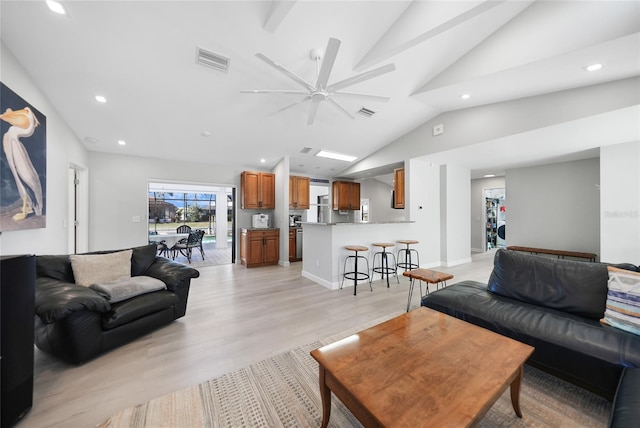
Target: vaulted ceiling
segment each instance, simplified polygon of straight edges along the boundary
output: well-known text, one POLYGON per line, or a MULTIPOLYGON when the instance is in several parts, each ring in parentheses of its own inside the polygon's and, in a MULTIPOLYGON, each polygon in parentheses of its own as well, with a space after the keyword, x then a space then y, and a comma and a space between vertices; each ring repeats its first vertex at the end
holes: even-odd
POLYGON ((640 75, 640 1, 62 1, 68 16, 52 14, 43 1, 1 1, 1 38, 88 150, 219 164, 236 164, 241 168, 270 169, 287 155, 293 172, 318 177, 333 177, 349 164, 312 156, 319 148, 354 155, 361 159, 443 112, 602 83, 640 75), (349 91, 389 97, 389 102, 346 96, 338 100, 356 119, 351 119, 329 103, 321 101, 313 125, 307 125, 310 101, 278 111, 302 99, 302 95, 241 93, 245 90, 300 89, 299 84, 256 56, 258 52, 305 80, 315 82, 319 67, 310 54, 313 49, 325 49, 330 38, 338 38, 341 42, 328 84, 392 63, 396 70, 349 87, 349 91), (229 69, 223 72, 195 62, 198 47, 229 59, 229 69), (588 72, 582 68, 595 63, 604 65, 600 71, 588 72), (376 113, 370 118, 357 112, 363 107, 376 113), (106 96, 107 103, 97 103, 94 95, 106 96), (117 140, 126 140, 126 146, 118 146, 117 140))

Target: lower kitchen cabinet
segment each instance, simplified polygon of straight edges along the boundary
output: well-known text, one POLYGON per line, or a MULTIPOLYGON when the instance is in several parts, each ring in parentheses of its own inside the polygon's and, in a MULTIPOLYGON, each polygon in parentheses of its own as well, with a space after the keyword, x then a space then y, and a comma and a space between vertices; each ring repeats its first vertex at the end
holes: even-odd
POLYGON ((241 229, 240 253, 241 263, 247 267, 253 267, 277 264, 279 257, 279 229, 241 229))
POLYGON ((294 229, 290 229, 289 232, 289 261, 291 262, 296 261, 296 230, 294 229))

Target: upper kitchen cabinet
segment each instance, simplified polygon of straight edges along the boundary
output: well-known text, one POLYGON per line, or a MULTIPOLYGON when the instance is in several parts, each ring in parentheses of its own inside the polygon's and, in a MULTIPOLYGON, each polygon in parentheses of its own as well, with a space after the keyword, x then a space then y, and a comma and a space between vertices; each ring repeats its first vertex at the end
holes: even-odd
POLYGON ((332 185, 332 208, 335 210, 360 210, 360 183, 340 181, 334 181, 332 185))
POLYGON ((294 176, 289 176, 289 209, 310 209, 310 177, 294 176))
POLYGON ((241 209, 275 209, 275 174, 262 172, 244 171, 241 175, 241 190, 242 194, 241 205, 241 209))
POLYGON ((405 208, 405 179, 404 168, 398 168, 394 170, 394 204, 393 208, 400 209, 405 208))

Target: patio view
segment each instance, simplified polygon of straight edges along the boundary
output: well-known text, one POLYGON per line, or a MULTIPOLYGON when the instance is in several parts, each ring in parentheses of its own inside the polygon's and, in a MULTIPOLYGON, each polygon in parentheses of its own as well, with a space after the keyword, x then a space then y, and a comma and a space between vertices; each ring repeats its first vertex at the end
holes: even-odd
MULTIPOLYGON (((188 226, 192 231, 203 230, 202 246, 205 254, 203 261, 199 250, 194 250, 191 261, 200 265, 232 263, 234 195, 231 189, 209 187, 193 185, 185 185, 161 183, 150 183, 148 195, 148 229, 150 242, 156 242, 165 241, 170 250, 181 238, 186 240, 186 236, 176 236, 179 227, 188 226), (218 239, 224 239, 226 244, 218 243, 218 239)), ((174 257, 177 261, 188 262, 187 257, 179 252, 171 252, 166 255, 174 257)))

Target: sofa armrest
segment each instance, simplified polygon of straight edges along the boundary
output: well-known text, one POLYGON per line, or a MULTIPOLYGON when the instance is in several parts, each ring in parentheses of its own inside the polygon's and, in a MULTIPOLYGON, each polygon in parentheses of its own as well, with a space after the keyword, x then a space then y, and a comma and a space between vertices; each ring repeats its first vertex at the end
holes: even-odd
POLYGON ((66 317, 75 312, 84 311, 90 311, 104 313, 111 309, 109 302, 90 288, 48 277, 38 277, 36 280, 35 303, 35 312, 45 324, 51 324, 66 317))
POLYGON ((164 282, 169 290, 175 291, 183 281, 199 277, 199 271, 186 265, 157 256, 154 262, 145 273, 145 275, 158 279, 164 282))
POLYGON ((623 372, 619 383, 614 402, 609 425, 610 428, 627 427, 634 426, 640 419, 640 368, 626 368, 623 372))

